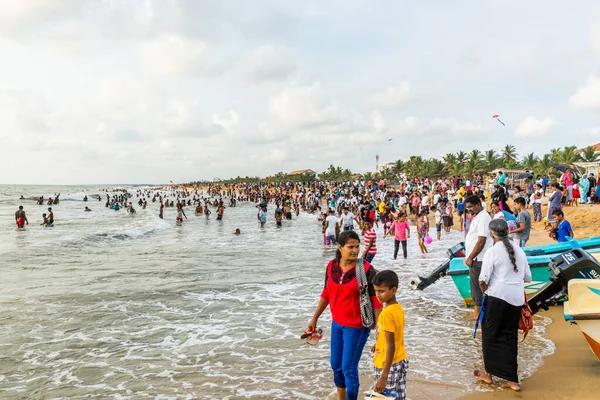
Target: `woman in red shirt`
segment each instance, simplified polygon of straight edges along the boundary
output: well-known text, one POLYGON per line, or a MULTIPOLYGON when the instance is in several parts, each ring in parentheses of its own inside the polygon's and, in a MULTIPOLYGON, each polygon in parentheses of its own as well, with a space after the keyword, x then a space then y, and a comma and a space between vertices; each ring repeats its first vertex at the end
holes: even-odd
MULTIPOLYGON (((360 253, 360 239, 357 233, 353 231, 345 231, 340 234, 338 240, 338 250, 335 258, 329 262, 326 271, 325 286, 321 294, 317 308, 312 319, 309 324, 308 330, 316 331, 318 319, 329 304, 332 316, 331 349, 330 359, 334 377, 334 382, 337 388, 338 400, 357 400, 359 391, 359 383, 358 364, 370 331, 362 325, 359 303, 359 291, 356 278, 355 267, 360 253)), ((376 320, 383 305, 376 298, 372 281, 377 271, 365 260, 364 265, 368 283, 368 289, 375 312, 376 320)))

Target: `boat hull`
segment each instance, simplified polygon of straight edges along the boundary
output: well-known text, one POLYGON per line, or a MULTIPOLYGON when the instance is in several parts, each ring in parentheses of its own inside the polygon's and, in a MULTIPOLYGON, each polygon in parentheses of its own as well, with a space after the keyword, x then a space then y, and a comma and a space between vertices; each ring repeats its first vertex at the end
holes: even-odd
POLYGON ((592 351, 600 361, 600 278, 592 280, 580 279, 573 279, 569 281, 568 289, 569 299, 564 306, 564 314, 565 320, 575 322, 580 328, 592 351))
MULTIPOLYGON (((531 266, 532 282, 525 284, 525 292, 528 296, 536 292, 544 286, 550 279, 551 275, 548 269, 548 263, 541 265, 537 265, 531 266)), ((463 300, 467 306, 473 306, 473 303, 471 295, 470 282, 470 276, 467 270, 465 273, 455 274, 450 274, 451 277, 463 300)))

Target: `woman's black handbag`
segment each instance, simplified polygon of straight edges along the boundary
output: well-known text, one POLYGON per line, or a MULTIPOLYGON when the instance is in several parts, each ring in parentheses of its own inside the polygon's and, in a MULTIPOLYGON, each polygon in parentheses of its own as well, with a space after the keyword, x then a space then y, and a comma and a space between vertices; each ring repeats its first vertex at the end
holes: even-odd
POLYGON ((362 324, 365 328, 374 329, 376 325, 373 306, 368 290, 368 284, 363 259, 359 257, 356 266, 356 275, 359 291, 359 300, 362 324))

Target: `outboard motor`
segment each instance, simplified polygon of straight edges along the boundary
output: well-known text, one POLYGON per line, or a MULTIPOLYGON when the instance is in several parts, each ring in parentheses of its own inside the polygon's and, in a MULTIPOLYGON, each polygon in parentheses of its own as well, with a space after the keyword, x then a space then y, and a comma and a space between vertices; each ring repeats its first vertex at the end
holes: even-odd
POLYGON ((415 280, 411 281, 411 285, 417 289, 422 290, 426 288, 434 283, 442 277, 446 275, 449 268, 450 262, 453 258, 461 257, 465 257, 465 247, 464 242, 460 242, 446 251, 447 252, 449 259, 445 262, 439 266, 428 275, 425 277, 418 276, 419 280, 418 284, 415 280))
POLYGON ((600 279, 600 262, 594 258, 591 254, 582 249, 573 249, 560 254, 551 260, 549 266, 549 270, 551 274, 550 282, 544 286, 532 296, 528 299, 528 303, 534 314, 542 309, 547 310, 550 305, 554 305, 559 301, 565 299, 567 295, 568 285, 569 280, 574 279, 600 279))

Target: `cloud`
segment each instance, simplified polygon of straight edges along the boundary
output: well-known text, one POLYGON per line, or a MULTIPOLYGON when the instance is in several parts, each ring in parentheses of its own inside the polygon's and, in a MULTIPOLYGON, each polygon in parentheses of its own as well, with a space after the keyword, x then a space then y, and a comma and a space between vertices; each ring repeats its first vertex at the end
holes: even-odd
POLYGON ((161 35, 161 36, 153 40, 145 42, 141 47, 142 58, 149 69, 159 74, 170 75, 194 75, 202 73, 209 65, 206 55, 207 51, 207 45, 200 40, 172 33, 161 35))
POLYGON ((243 67, 243 73, 249 80, 254 82, 277 81, 284 80, 289 77, 294 70, 294 65, 291 59, 290 53, 287 49, 280 46, 262 45, 250 54, 244 63, 243 67))
POLYGON ((48 24, 71 17, 79 13, 82 7, 82 2, 77 0, 30 0, 24 1, 0 0, 0 31, 17 38, 21 35, 28 35, 37 29, 48 24))
POLYGON ((393 109, 401 107, 407 103, 410 99, 411 93, 410 82, 401 82, 396 85, 388 87, 384 93, 377 94, 373 96, 372 101, 375 106, 376 107, 384 109, 393 109))
POLYGON ((327 99, 321 89, 321 84, 319 82, 306 86, 293 84, 285 87, 281 92, 274 96, 269 101, 269 110, 271 115, 286 128, 315 128, 320 126, 337 124, 340 121, 339 106, 333 102, 327 99))
POLYGON ((541 120, 531 116, 528 116, 520 123, 516 130, 515 135, 516 137, 525 138, 537 138, 546 135, 555 124, 554 120, 548 117, 541 120))
POLYGON ((600 77, 593 75, 587 78, 587 80, 585 84, 578 89, 574 95, 570 98, 569 103, 572 108, 579 110, 596 111, 600 111, 600 77))

